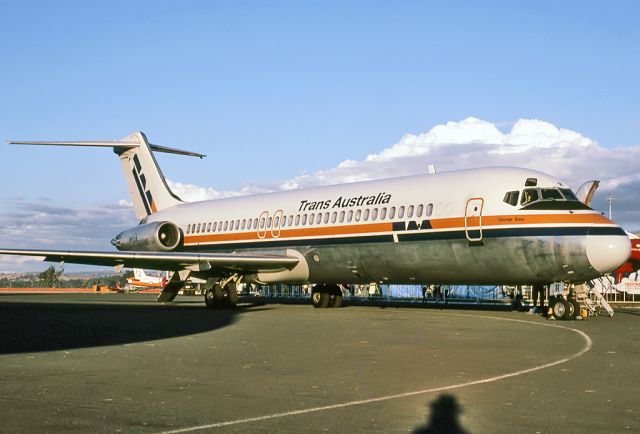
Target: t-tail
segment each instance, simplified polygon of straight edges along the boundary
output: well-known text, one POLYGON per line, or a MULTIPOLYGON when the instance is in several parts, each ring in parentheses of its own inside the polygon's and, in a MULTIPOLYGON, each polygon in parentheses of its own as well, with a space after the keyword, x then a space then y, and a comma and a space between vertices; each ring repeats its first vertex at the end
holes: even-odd
POLYGON ((10 141, 9 144, 24 145, 84 146, 105 147, 111 147, 119 157, 121 165, 133 203, 136 217, 140 220, 156 212, 174 206, 182 201, 171 191, 157 163, 152 151, 162 152, 199 157, 203 159, 205 155, 188 151, 151 144, 147 140, 143 132, 136 132, 116 141, 10 141))

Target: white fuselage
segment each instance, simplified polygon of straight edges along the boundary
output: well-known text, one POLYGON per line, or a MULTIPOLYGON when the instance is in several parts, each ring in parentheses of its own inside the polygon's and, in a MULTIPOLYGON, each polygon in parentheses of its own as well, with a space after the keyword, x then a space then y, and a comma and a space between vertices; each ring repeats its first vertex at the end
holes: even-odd
POLYGON ((567 186, 553 177, 536 171, 514 168, 486 168, 471 170, 370 181, 181 204, 159 211, 147 217, 142 223, 169 221, 177 225, 183 233, 183 243, 178 250, 190 252, 276 252, 299 257, 301 261, 293 270, 259 274, 245 277, 256 282, 325 283, 390 283, 529 284, 559 281, 577 282, 588 280, 611 270, 627 258, 617 258, 629 242, 623 230, 597 212, 576 201, 568 200, 557 192, 569 190, 567 186), (540 196, 538 202, 525 203, 523 190, 540 196))

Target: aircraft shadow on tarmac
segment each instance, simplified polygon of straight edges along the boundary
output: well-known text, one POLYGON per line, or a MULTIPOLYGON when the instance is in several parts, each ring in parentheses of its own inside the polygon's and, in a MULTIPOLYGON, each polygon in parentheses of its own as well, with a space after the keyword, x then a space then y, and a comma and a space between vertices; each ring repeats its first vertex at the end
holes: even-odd
POLYGON ((0 354, 31 352, 50 351, 132 343, 194 334, 218 329, 231 325, 243 312, 259 310, 250 306, 232 310, 222 309, 212 311, 204 308, 190 306, 141 304, 137 305, 83 303, 43 303, 2 301, 0 305, 0 354))
POLYGON ((462 409, 453 395, 443 394, 430 403, 431 412, 426 424, 417 428, 412 432, 415 434, 445 434, 466 434, 469 432, 463 428, 459 421, 459 415, 462 409))

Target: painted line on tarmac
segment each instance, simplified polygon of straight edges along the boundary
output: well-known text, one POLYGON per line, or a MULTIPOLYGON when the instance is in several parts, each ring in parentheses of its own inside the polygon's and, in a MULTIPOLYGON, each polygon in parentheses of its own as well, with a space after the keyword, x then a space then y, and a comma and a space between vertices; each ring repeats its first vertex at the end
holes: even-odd
POLYGON ((163 431, 166 434, 183 433, 224 427, 300 415, 374 403, 411 397, 420 395, 447 391, 472 386, 496 382, 515 377, 520 376, 566 363, 587 353, 592 347, 592 340, 585 332, 570 327, 553 324, 535 322, 523 320, 465 314, 445 314, 449 316, 456 316, 489 319, 527 324, 567 330, 577 334, 583 338, 585 345, 581 350, 567 357, 548 363, 517 371, 488 378, 462 383, 384 396, 304 409, 290 411, 261 416, 226 421, 167 431, 163 431))

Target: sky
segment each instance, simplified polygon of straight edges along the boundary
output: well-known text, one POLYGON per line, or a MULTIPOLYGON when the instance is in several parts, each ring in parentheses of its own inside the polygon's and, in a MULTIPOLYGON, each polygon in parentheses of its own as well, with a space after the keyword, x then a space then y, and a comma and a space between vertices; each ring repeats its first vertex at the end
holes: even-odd
MULTIPOLYGON (((209 155, 204 160, 174 155, 158 155, 159 164, 174 189, 185 201, 424 172, 429 163, 443 171, 492 165, 513 165, 541 170, 564 180, 576 190, 584 180, 599 179, 602 184, 593 202, 596 209, 606 212, 608 193, 614 195, 613 218, 631 232, 640 230, 639 192, 640 140, 640 2, 572 1, 491 2, 260 1, 12 2, 0 0, 0 140, 111 140, 141 129, 152 143, 188 149, 209 155)), ((0 149, 0 247, 110 250, 110 238, 136 223, 118 161, 108 149, 18 147, 1 144, 0 149)), ((42 270, 48 265, 30 259, 0 257, 0 271, 42 270)))

